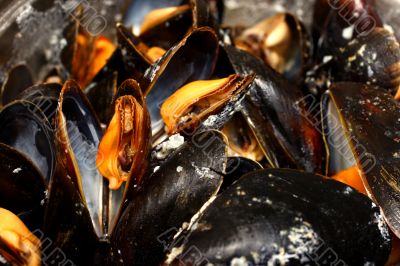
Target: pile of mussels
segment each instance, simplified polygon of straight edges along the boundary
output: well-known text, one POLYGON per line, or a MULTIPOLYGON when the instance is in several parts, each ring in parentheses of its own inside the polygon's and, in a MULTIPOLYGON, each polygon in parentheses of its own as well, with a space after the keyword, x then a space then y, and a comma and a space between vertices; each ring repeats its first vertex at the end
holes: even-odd
POLYGON ((399 43, 389 20, 371 0, 316 0, 312 29, 291 13, 279 13, 250 27, 229 27, 221 23, 224 11, 222 1, 189 0, 171 1, 131 1, 130 16, 134 17, 129 26, 119 22, 114 29, 115 41, 104 36, 90 34, 79 19, 85 16, 84 8, 76 6, 64 32, 66 43, 60 68, 51 69, 41 81, 31 78, 29 66, 19 65, 11 70, 2 87, 2 106, 0 115, 0 265, 310 265, 395 265, 400 259, 400 172, 396 164, 400 162, 400 55, 399 43))

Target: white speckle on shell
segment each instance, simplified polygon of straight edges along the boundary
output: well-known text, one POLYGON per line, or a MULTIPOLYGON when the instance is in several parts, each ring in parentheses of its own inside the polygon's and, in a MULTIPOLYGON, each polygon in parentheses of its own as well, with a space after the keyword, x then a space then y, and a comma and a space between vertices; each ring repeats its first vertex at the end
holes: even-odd
POLYGON ((12 171, 14 172, 12 173, 17 174, 23 170, 21 168, 17 168, 12 171))
POLYGON ((175 135, 170 136, 168 140, 162 143, 156 147, 156 158, 162 160, 160 159, 165 159, 170 153, 177 149, 182 145, 184 144, 184 137, 179 134, 175 134, 175 135))
POLYGON ((160 166, 156 166, 153 171, 153 173, 156 173, 160 168, 160 166))
POLYGON ((342 33, 342 37, 349 40, 353 37, 354 29, 354 25, 352 25, 348 27, 344 29, 343 29, 342 33))
POLYGON ((178 173, 182 172, 183 168, 182 166, 178 166, 176 170, 178 173))

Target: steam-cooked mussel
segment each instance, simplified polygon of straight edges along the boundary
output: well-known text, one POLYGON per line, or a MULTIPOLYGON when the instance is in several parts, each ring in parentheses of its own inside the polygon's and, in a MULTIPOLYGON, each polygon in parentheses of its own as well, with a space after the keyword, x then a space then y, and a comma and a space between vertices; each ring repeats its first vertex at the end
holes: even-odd
POLYGON ((176 91, 184 85, 193 81, 210 79, 216 63, 218 51, 218 37, 213 29, 206 27, 196 29, 191 32, 179 43, 168 51, 159 62, 153 65, 146 75, 151 81, 150 85, 145 90, 145 95, 148 105, 152 123, 153 137, 158 132, 163 131, 163 124, 160 113, 160 107, 163 102, 176 91))
POLYGON ((173 245, 169 247, 170 253, 163 265, 166 265, 299 265, 323 263, 331 265, 362 265, 370 263, 378 265, 384 265, 389 255, 391 243, 387 227, 378 207, 368 198, 349 187, 338 182, 315 175, 293 170, 272 169, 257 171, 244 176, 216 198, 192 224, 187 231, 175 236, 173 245))
POLYGON ((222 183, 222 177, 226 164, 226 144, 223 135, 216 131, 207 131, 193 136, 169 155, 162 164, 157 166, 148 180, 127 205, 116 228, 111 240, 115 250, 119 250, 121 264, 128 265, 156 265, 160 263, 173 236, 183 227, 187 226, 190 222, 192 217, 205 205, 213 199, 222 183))
POLYGON ((232 46, 226 45, 224 49, 226 51, 228 62, 236 73, 243 75, 252 74, 256 74, 254 85, 249 94, 242 103, 243 109, 241 110, 249 125, 255 134, 258 141, 269 163, 274 167, 291 167, 303 169, 309 172, 321 172, 322 168, 322 139, 317 127, 314 126, 312 118, 307 113, 305 103, 300 89, 291 84, 259 59, 251 55, 232 46))
MULTIPOLYGON (((341 169, 339 165, 333 165, 340 170, 354 165, 358 167, 366 191, 382 210, 386 221, 396 235, 400 237, 400 221, 398 217, 398 213, 400 206, 400 199, 398 191, 399 175, 398 166, 399 155, 400 109, 398 103, 391 95, 380 88, 359 83, 333 83, 323 102, 325 124, 324 129, 325 141, 330 148, 329 153, 340 159, 335 161, 348 163, 341 169)), ((330 156, 328 161, 332 162, 330 156)))
POLYGON ((109 180, 109 187, 112 189, 117 189, 121 186, 122 182, 130 181, 136 185, 140 185, 147 168, 149 154, 151 143, 150 118, 139 84, 133 80, 127 80, 121 85, 115 101, 115 111, 110 123, 99 145, 96 162, 98 168, 101 174, 109 180))
POLYGON ((147 46, 159 49, 167 50, 180 41, 190 30, 205 26, 217 28, 216 18, 212 14, 207 2, 196 0, 158 1, 131 1, 130 8, 127 13, 124 22, 125 25, 133 27, 133 33, 141 39, 147 46), (134 12, 134 16, 131 14, 134 12))
POLYGON ((306 67, 309 62, 311 54, 311 41, 303 24, 294 15, 287 13, 282 13, 266 19, 251 27, 243 31, 235 40, 235 46, 244 50, 260 58, 278 72, 283 74, 287 78, 296 82, 301 81, 306 67))
POLYGON ((30 160, 18 151, 4 144, 0 144, 0 169, 1 173, 0 182, 0 206, 14 213, 32 230, 41 229, 43 224, 44 208, 45 208, 47 188, 48 185, 43 176, 30 160))
POLYGON ((4 129, 0 131, 0 142, 13 147, 22 153, 33 162, 40 171, 43 177, 45 177, 48 183, 54 171, 56 161, 54 139, 52 128, 43 112, 33 103, 26 101, 16 101, 6 106, 0 113, 0 127, 4 129))
POLYGON ((89 103, 76 82, 70 81, 65 83, 61 93, 59 107, 57 113, 57 143, 59 164, 51 186, 49 204, 46 214, 46 234, 57 242, 65 253, 78 263, 91 264, 102 254, 108 259, 113 260, 110 254, 108 242, 123 206, 124 202, 131 199, 137 188, 141 184, 146 173, 150 148, 150 135, 149 115, 138 83, 132 80, 126 80, 116 93, 115 106, 115 113, 103 137, 99 123, 89 103), (86 234, 83 240, 77 245, 82 233, 86 234), (85 255, 81 256, 78 250, 85 250, 85 255), (64 240, 63 235, 69 235, 64 240))
POLYGON ((38 266, 41 264, 40 240, 35 236, 15 214, 3 208, 0 208, 0 265, 15 265, 38 266))
POLYGON ((200 123, 205 120, 204 125, 211 128, 220 129, 229 119, 229 113, 234 112, 235 103, 238 104, 250 87, 254 79, 251 75, 243 77, 234 74, 222 79, 204 81, 204 80, 192 82, 179 89, 167 99, 163 103, 160 110, 160 113, 166 126, 166 130, 168 134, 173 134, 184 131, 188 132, 192 132, 200 127, 200 123))

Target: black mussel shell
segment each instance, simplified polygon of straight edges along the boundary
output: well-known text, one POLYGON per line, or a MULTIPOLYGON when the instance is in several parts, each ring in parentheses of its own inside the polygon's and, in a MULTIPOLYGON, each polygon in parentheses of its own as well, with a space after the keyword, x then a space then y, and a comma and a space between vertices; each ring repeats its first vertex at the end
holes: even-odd
POLYGON ((186 142, 169 156, 154 172, 148 180, 128 204, 118 223, 111 240, 115 250, 119 250, 123 264, 136 265, 158 265, 164 256, 165 249, 169 244, 173 236, 185 223, 189 223, 192 216, 198 212, 206 202, 215 196, 222 182, 222 176, 226 163, 226 145, 222 134, 216 131, 208 131, 193 136, 190 141, 186 142))
POLYGON ((43 224, 44 210, 46 202, 47 184, 43 177, 39 171, 30 160, 18 151, 4 144, 0 144, 0 169, 1 173, 0 182, 0 206, 16 214, 27 226, 32 231, 41 230, 43 224))
POLYGON ((94 112, 87 99, 75 81, 67 81, 62 90, 59 101, 59 105, 56 116, 56 134, 57 156, 60 164, 64 167, 67 175, 72 179, 76 189, 82 198, 81 204, 87 208, 90 212, 95 230, 99 236, 103 234, 102 229, 102 222, 103 218, 102 209, 103 204, 101 195, 103 191, 103 178, 96 168, 96 159, 98 147, 103 134, 100 125, 94 112))
POLYGON ((114 73, 117 73, 117 88, 127 79, 134 79, 139 82, 142 88, 146 88, 150 82, 144 76, 147 69, 151 66, 151 62, 146 57, 137 47, 142 41, 136 36, 132 34, 129 29, 120 24, 116 24, 117 33, 118 47, 107 62, 107 63, 94 78, 90 85, 85 89, 85 93, 89 95, 91 91, 93 94, 100 93, 102 95, 114 93, 109 86, 103 87, 107 84, 109 84, 113 78, 114 73), (102 89, 107 91, 101 91, 102 89))
POLYGON ((333 80, 337 82, 342 81, 347 81, 358 82, 377 85, 388 90, 395 95, 400 86, 400 46, 395 36, 384 28, 376 28, 366 36, 359 36, 352 41, 345 47, 339 50, 330 63, 330 74, 333 80))
MULTIPOLYGON (((117 29, 118 47, 122 55, 122 60, 124 64, 126 74, 123 75, 118 79, 123 81, 129 78, 137 80, 141 86, 143 88, 147 87, 149 82, 145 77, 145 72, 151 65, 151 63, 143 54, 137 47, 142 41, 141 39, 134 35, 131 31, 120 24, 118 24, 117 29)), ((123 73, 118 72, 119 76, 123 73)), ((122 82, 117 83, 121 84, 122 82)))
POLYGON ((336 131, 344 129, 345 143, 340 143, 341 147, 346 144, 350 146, 350 150, 354 156, 355 160, 360 171, 363 182, 368 193, 381 209, 389 226, 396 235, 400 237, 400 220, 398 214, 400 210, 400 195, 399 191, 400 175, 398 167, 400 156, 400 107, 398 102, 389 94, 380 88, 359 83, 354 83, 345 82, 341 83, 336 83, 332 85, 327 96, 331 98, 328 104, 332 104, 332 108, 337 111, 336 126, 336 130, 331 130, 329 135, 324 136, 328 143, 336 138, 336 131))
POLYGON ((256 74, 254 85, 242 103, 243 107, 242 112, 248 123, 254 132, 270 164, 275 167, 284 167, 304 169, 309 172, 315 172, 320 173, 322 169, 323 151, 321 135, 306 111, 305 101, 300 89, 290 83, 257 58, 232 46, 226 45, 225 48, 228 58, 235 71, 239 74, 244 75, 252 73, 256 74))
POLYGON ((56 150, 54 142, 53 130, 45 115, 43 113, 35 104, 27 101, 16 101, 6 106, 0 113, 0 127, 4 129, 0 131, 0 142, 13 147, 25 155, 26 157, 31 159, 34 164, 39 170, 48 183, 53 174, 56 162, 56 150))
POLYGON ((190 8, 178 15, 171 18, 164 22, 157 25, 150 29, 140 33, 140 37, 143 42, 147 45, 151 47, 160 47, 167 50, 180 41, 187 33, 191 29, 193 24, 193 20, 192 9, 190 8))
POLYGON ((117 86, 117 80, 118 76, 117 72, 112 72, 114 73, 109 73, 107 77, 103 77, 100 81, 93 83, 92 85, 85 89, 85 93, 87 97, 94 109, 100 121, 105 124, 109 123, 112 117, 114 110, 112 100, 116 92, 117 86))
POLYGON ((58 165, 50 184, 49 198, 44 221, 43 239, 51 239, 51 243, 42 243, 47 248, 43 250, 43 255, 48 258, 54 257, 54 249, 57 249, 58 254, 66 256, 59 258, 61 261, 66 260, 70 261, 72 265, 93 265, 94 256, 98 243, 98 238, 93 228, 93 224, 88 209, 83 202, 82 197, 76 188, 77 185, 73 178, 66 173, 65 169, 58 165))
POLYGON ((29 101, 33 103, 44 113, 52 128, 55 129, 55 116, 58 105, 58 101, 60 93, 61 93, 62 85, 55 83, 46 83, 44 84, 35 85, 25 90, 18 95, 18 99, 29 101))
POLYGON ((139 35, 141 26, 146 15, 152 10, 157 9, 177 6, 182 5, 189 1, 183 0, 174 0, 166 1, 162 0, 148 1, 133 0, 129 5, 129 7, 124 17, 123 24, 129 27, 133 27, 133 32, 137 35, 139 35))
POLYGON ((151 81, 150 85, 146 88, 146 98, 151 118, 152 124, 153 136, 161 129, 163 129, 163 124, 160 113, 160 106, 166 99, 182 86, 192 81, 199 80, 205 80, 210 78, 213 72, 218 56, 218 38, 214 30, 207 27, 203 27, 194 30, 190 33, 178 44, 172 48, 155 64, 149 70, 146 75, 151 81))
POLYGON ((293 170, 272 169, 257 171, 246 175, 217 197, 204 212, 202 216, 192 225, 187 234, 178 235, 174 240, 177 244, 170 249, 171 252, 166 261, 166 265, 194 265, 198 263, 217 265, 317 265, 322 262, 331 265, 364 265, 370 263, 382 266, 387 260, 391 246, 389 234, 378 207, 366 197, 344 184, 315 175, 293 170))

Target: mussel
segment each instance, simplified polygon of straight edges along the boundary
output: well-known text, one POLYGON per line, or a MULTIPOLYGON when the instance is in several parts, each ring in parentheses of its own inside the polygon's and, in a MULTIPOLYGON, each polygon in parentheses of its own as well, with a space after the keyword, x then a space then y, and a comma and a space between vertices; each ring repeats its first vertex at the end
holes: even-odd
POLYGON ((283 74, 287 79, 299 82, 303 77, 304 72, 309 62, 311 54, 311 41, 303 24, 294 15, 286 13, 282 13, 266 19, 251 27, 245 30, 234 40, 235 46, 240 48, 260 58, 278 72, 283 74))
POLYGON ((399 176, 397 165, 399 145, 399 106, 392 96, 379 87, 357 83, 343 82, 332 85, 322 104, 325 124, 324 128, 325 142, 330 146, 329 153, 340 158, 346 165, 335 165, 343 170, 354 164, 358 167, 365 189, 370 197, 379 205, 389 226, 394 233, 399 237, 399 220, 397 215, 400 201, 397 187, 399 176))
POLYGON ((242 103, 242 113, 256 137, 270 165, 283 168, 288 167, 304 169, 309 172, 321 172, 323 158, 322 154, 323 150, 321 136, 317 129, 313 124, 312 119, 306 111, 306 104, 303 100, 304 98, 300 89, 293 85, 259 59, 230 45, 225 45, 224 49, 227 55, 228 63, 235 72, 242 75, 246 75, 252 73, 256 74, 254 85, 242 103))
MULTIPOLYGON (((193 130, 198 127, 200 122, 205 120, 212 115, 216 115, 228 103, 236 100, 248 90, 254 79, 254 76, 247 76, 243 78, 234 74, 222 79, 203 81, 195 81, 190 83, 179 89, 167 99, 163 103, 160 110, 160 113, 166 126, 166 130, 168 134, 172 134, 184 131, 193 130)), ((208 119, 205 123, 211 123, 208 119)), ((211 121, 214 125, 217 121, 211 121)))
POLYGON ((99 145, 96 162, 97 167, 102 175, 109 179, 109 187, 112 189, 118 189, 122 183, 134 178, 134 183, 137 185, 142 183, 142 179, 146 169, 145 165, 149 153, 150 141, 150 119, 144 99, 141 93, 140 86, 133 80, 127 80, 121 86, 120 90, 131 89, 132 91, 125 95, 120 95, 115 101, 115 111, 107 130, 99 145))
POLYGON ((383 220, 378 207, 365 196, 338 182, 315 175, 293 170, 272 169, 258 171, 245 175, 215 199, 190 226, 186 232, 175 235, 173 245, 169 246, 170 253, 165 261, 164 265, 270 265, 299 265, 324 263, 330 265, 361 265, 367 263, 383 265, 388 257, 391 245, 388 229, 383 220))
POLYGON ((155 168, 153 173, 148 180, 129 203, 122 214, 112 237, 112 242, 115 250, 119 250, 121 264, 136 265, 156 265, 161 262, 165 254, 165 249, 170 243, 173 237, 181 228, 186 226, 190 223, 191 219, 204 205, 213 200, 218 191, 223 179, 221 175, 226 165, 226 145, 223 135, 216 131, 207 131, 193 136, 186 142, 172 152, 163 162, 155 168))

